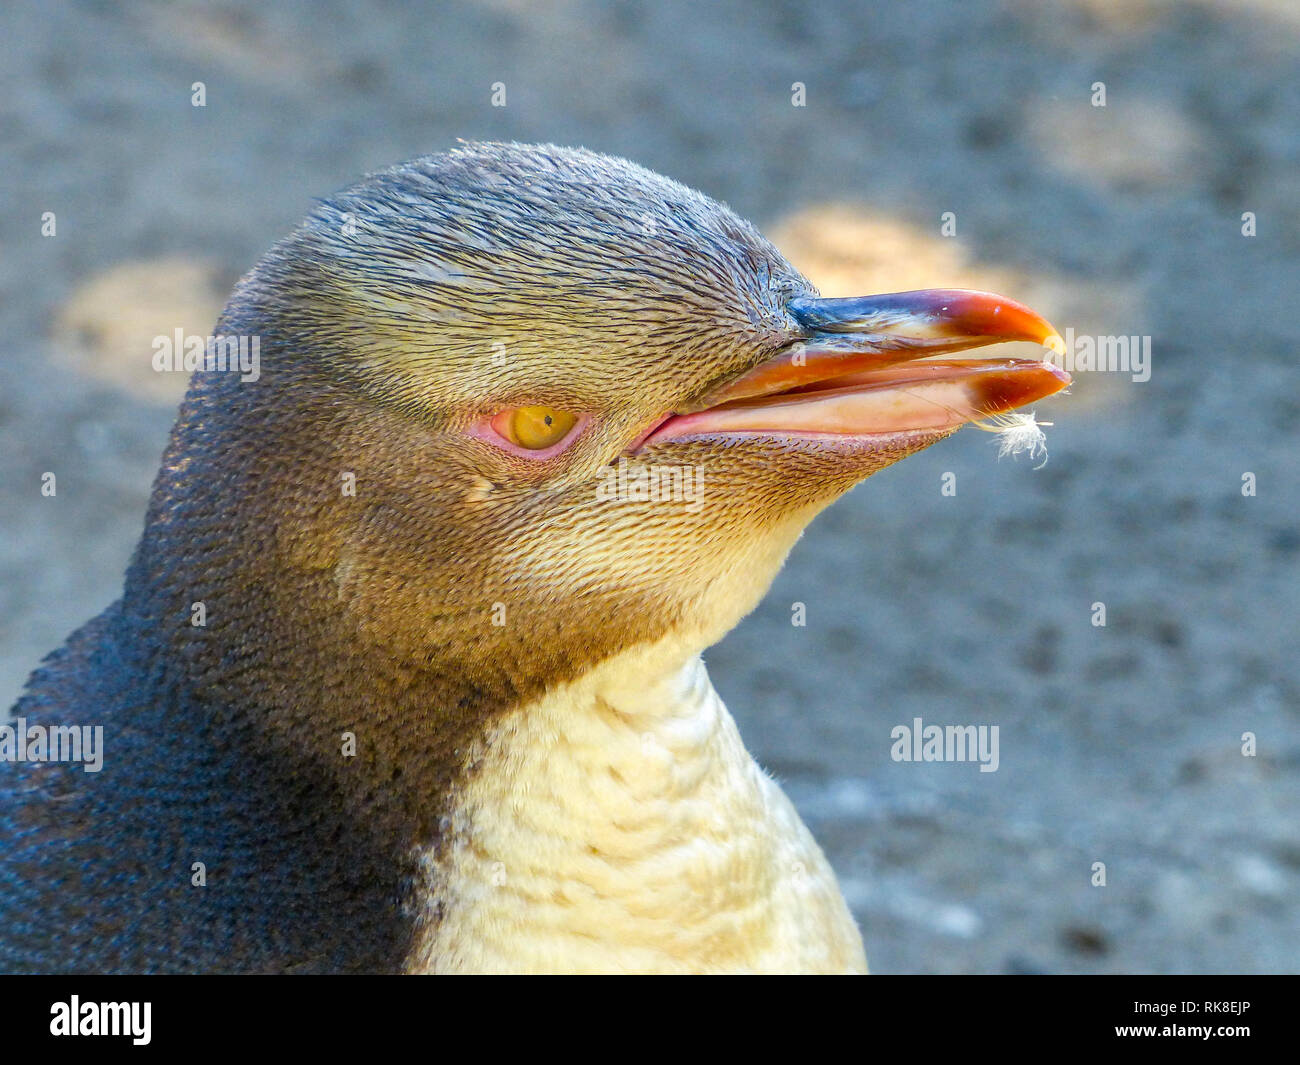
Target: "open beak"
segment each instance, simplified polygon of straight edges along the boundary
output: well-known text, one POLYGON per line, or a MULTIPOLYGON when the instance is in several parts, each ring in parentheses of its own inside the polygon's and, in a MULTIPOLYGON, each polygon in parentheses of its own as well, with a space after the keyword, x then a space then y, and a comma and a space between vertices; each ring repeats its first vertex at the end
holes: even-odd
POLYGON ((1052 326, 1024 305, 991 293, 961 290, 925 290, 846 299, 794 298, 787 308, 808 336, 774 358, 717 387, 690 408, 679 411, 655 428, 641 447, 676 439, 724 434, 822 435, 860 439, 912 431, 945 432, 973 420, 1009 411, 1055 393, 1070 383, 1069 375, 1049 362, 1023 359, 942 359, 932 357, 1008 341, 1031 341, 1063 354, 1064 342, 1052 326))

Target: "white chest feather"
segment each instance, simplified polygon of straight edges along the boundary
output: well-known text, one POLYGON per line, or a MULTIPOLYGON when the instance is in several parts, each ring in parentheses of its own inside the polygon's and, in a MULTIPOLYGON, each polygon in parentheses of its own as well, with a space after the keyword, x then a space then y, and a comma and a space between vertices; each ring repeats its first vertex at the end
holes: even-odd
POLYGON ((699 658, 675 659, 668 648, 626 654, 539 702, 513 712, 497 726, 456 802, 441 854, 423 856, 427 879, 426 920, 406 967, 413 972, 865 972, 862 942, 825 858, 782 792, 748 755, 699 658))

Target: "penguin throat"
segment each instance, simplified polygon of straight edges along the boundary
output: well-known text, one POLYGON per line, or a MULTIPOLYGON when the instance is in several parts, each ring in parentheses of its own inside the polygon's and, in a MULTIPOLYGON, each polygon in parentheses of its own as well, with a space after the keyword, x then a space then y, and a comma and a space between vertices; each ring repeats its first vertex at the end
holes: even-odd
POLYGON ((623 653, 576 681, 502 717, 482 741, 472 769, 454 797, 441 845, 423 854, 422 920, 406 969, 414 972, 845 971, 865 968, 861 940, 826 860, 784 795, 749 756, 699 657, 681 647, 664 644, 623 653))

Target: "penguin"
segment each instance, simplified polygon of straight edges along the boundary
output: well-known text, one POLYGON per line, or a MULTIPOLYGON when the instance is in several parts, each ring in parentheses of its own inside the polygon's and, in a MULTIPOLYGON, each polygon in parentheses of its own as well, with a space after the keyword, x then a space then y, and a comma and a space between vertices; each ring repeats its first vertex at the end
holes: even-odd
POLYGON ((66 973, 853 973, 867 970, 862 938, 825 857, 784 794, 748 753, 699 656, 756 606, 810 519, 861 480, 977 421, 1059 391, 1069 378, 1049 360, 949 356, 998 341, 1061 342, 1046 320, 1007 297, 953 289, 825 299, 749 224, 709 197, 619 158, 557 146, 479 143, 379 171, 321 203, 238 282, 215 330, 259 352, 257 373, 236 373, 209 354, 193 376, 161 463, 121 597, 42 662, 13 709, 9 729, 103 728, 101 767, 0 751, 0 971, 66 973))

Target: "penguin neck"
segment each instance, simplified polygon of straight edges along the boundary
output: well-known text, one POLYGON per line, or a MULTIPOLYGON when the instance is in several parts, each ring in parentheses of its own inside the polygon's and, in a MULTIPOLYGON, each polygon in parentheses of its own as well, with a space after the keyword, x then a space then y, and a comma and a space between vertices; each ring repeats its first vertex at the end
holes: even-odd
POLYGON ((504 715, 485 736, 453 801, 442 844, 423 855, 425 924, 406 966, 412 971, 757 971, 799 969, 849 970, 864 967, 860 939, 825 859, 784 795, 751 758, 694 648, 666 641, 622 653, 582 677, 504 715))

